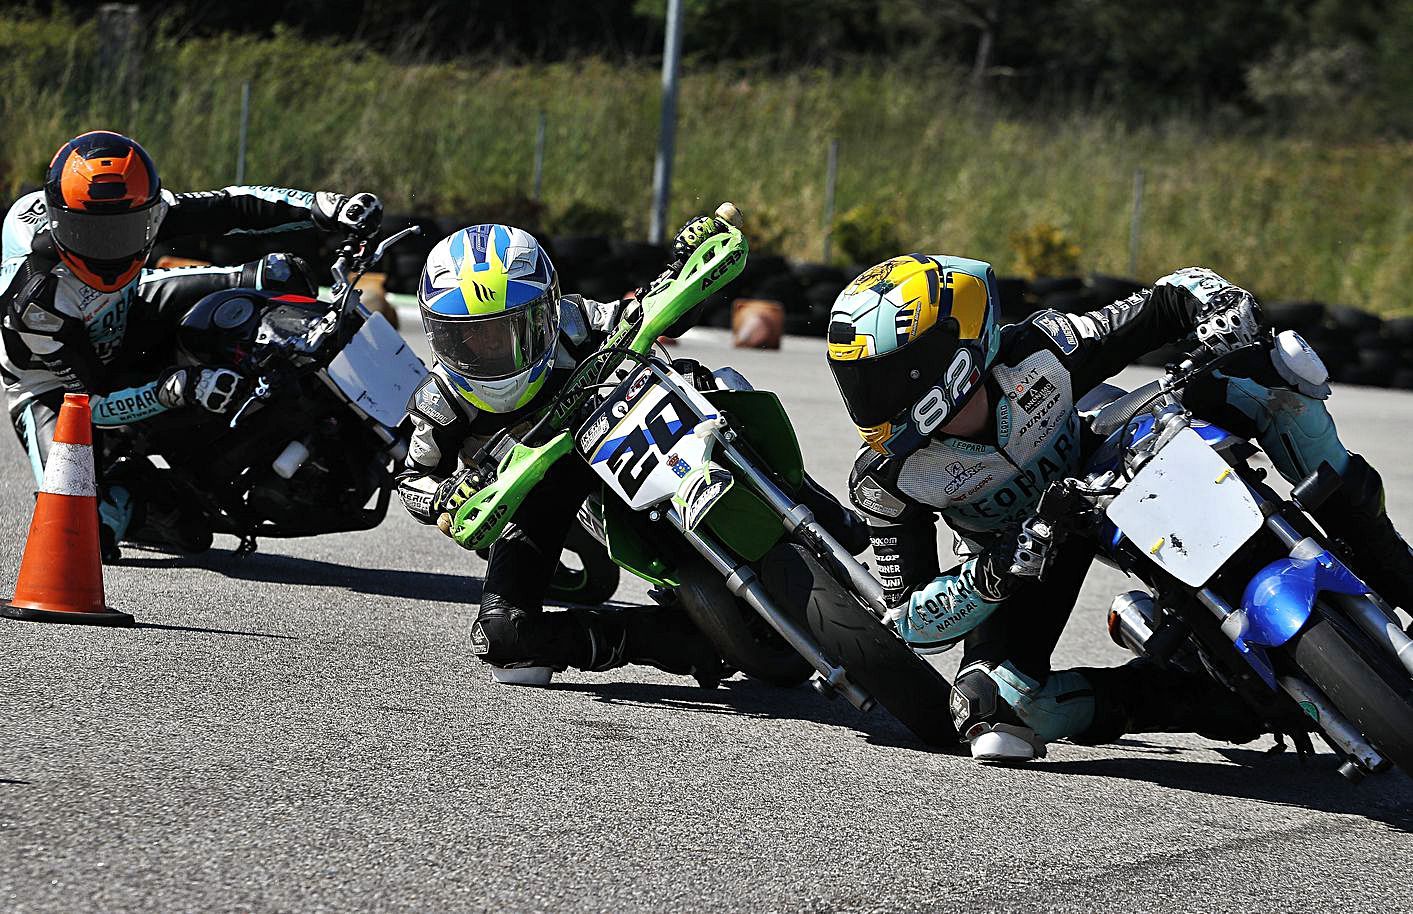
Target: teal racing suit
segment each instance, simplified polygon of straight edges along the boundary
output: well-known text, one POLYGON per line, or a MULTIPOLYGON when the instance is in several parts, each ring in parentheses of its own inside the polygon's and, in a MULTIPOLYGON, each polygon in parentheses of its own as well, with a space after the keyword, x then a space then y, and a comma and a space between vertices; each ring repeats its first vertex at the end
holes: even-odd
MULTIPOLYGON (((1049 659, 1078 596, 1093 554, 1093 544, 1073 540, 1062 545, 1045 583, 1005 581, 1019 525, 1032 514, 1048 482, 1078 473, 1099 442, 1080 421, 1075 400, 1147 352, 1192 334, 1203 321, 1236 302, 1255 303, 1248 294, 1207 270, 1190 268, 1173 273, 1140 293, 1079 316, 1046 311, 1003 329, 999 353, 985 380, 991 412, 983 434, 971 440, 935 434, 919 449, 901 458, 862 449, 851 477, 851 499, 870 524, 873 548, 898 632, 920 653, 937 652, 965 643, 952 709, 960 733, 967 738, 1000 724, 1024 729, 1042 754, 1044 743, 1066 737, 1088 742, 1107 741, 1129 730, 1197 729, 1228 739, 1249 739, 1260 733, 1242 713, 1227 721, 1215 713, 1201 719, 1195 697, 1205 694, 1210 683, 1179 682, 1170 673, 1140 662, 1115 670, 1051 671, 1049 659), (963 563, 943 574, 936 553, 936 518, 940 516, 956 534, 963 563)), ((1320 398, 1291 390, 1263 354, 1243 363, 1250 378, 1219 374, 1210 386, 1194 391, 1190 408, 1220 420, 1233 432, 1260 440, 1284 477, 1296 482, 1324 461, 1344 473, 1351 461, 1320 398)))

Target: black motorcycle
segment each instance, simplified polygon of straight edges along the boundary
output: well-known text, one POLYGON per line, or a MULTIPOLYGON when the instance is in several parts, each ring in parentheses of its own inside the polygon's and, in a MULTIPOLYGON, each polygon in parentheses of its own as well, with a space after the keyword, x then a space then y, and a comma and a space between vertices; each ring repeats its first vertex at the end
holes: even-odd
POLYGON ((141 490, 145 506, 127 540, 195 552, 208 548, 215 532, 239 536, 241 553, 255 550, 258 537, 299 537, 375 528, 385 517, 396 471, 407 451, 410 433, 404 404, 427 370, 388 321, 364 307, 355 283, 394 243, 419 230, 410 228, 392 235, 370 251, 370 241, 349 238, 340 248, 332 268, 334 301, 327 303, 302 295, 247 289, 226 290, 205 296, 184 314, 176 331, 176 364, 226 367, 245 378, 244 402, 228 417, 181 410, 103 434, 100 459, 105 482, 141 490))

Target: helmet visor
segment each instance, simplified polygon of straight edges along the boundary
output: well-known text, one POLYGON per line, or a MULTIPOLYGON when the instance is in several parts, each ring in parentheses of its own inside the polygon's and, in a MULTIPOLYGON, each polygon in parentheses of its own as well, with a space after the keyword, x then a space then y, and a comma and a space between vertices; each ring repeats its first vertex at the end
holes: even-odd
POLYGON ((553 309, 559 307, 556 297, 548 293, 515 310, 491 315, 449 316, 422 309, 423 322, 434 353, 447 367, 470 379, 488 381, 514 376, 534 366, 552 345, 553 309))
POLYGON ((158 199, 142 209, 124 212, 106 213, 84 211, 50 205, 48 214, 50 229, 56 242, 64 249, 80 258, 109 262, 134 259, 145 255, 155 241, 163 213, 158 199))
POLYGON ((829 359, 829 364, 851 418, 859 427, 873 427, 892 420, 918 402, 926 392, 939 383, 959 348, 959 328, 956 319, 946 318, 927 332, 892 351, 882 355, 852 360, 829 359))

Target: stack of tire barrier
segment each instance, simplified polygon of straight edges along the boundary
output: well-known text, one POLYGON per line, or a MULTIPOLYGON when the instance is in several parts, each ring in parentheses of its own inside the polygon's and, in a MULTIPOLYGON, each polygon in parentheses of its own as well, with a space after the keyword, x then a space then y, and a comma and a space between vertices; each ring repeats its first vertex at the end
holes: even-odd
MULTIPOLYGON (((1276 329, 1296 329, 1318 350, 1336 382, 1413 389, 1413 316, 1384 319, 1355 307, 1309 301, 1263 301, 1266 317, 1276 329)), ((793 261, 773 254, 755 253, 732 289, 703 304, 701 325, 730 328, 733 301, 739 297, 779 302, 784 309, 786 334, 824 336, 831 304, 843 286, 863 269, 793 261)), ((653 279, 663 267, 667 254, 663 246, 584 235, 541 235, 561 275, 561 288, 601 300, 613 299, 653 279)), ((1138 281, 1098 274, 1029 280, 1006 277, 999 279, 1002 320, 1015 322, 1042 308, 1077 313, 1096 308, 1144 288, 1138 281)), ((389 292, 414 293, 426 257, 437 240, 478 219, 388 214, 383 223, 388 232, 416 223, 424 233, 401 242, 381 265, 389 292)), ((222 264, 241 264, 270 249, 270 237, 233 235, 210 240, 179 239, 159 245, 153 258, 169 255, 222 264)), ((278 235, 278 248, 303 256, 325 284, 334 254, 333 240, 312 230, 278 235)), ((1142 359, 1143 364, 1162 365, 1175 359, 1177 348, 1166 347, 1142 359)))

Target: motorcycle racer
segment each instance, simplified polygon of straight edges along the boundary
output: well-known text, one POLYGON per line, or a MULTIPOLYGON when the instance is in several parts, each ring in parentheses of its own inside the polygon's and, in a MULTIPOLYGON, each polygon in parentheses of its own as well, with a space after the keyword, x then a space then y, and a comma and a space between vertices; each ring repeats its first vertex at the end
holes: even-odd
POLYGON ((1181 268, 1133 296, 1079 316, 1042 311, 1015 325, 999 326, 996 280, 988 263, 963 258, 912 254, 872 267, 844 289, 831 310, 828 359, 849 412, 865 441, 850 479, 852 500, 870 522, 874 550, 899 634, 922 653, 966 644, 952 699, 953 718, 976 759, 986 762, 1021 762, 1045 754, 1045 743, 1065 737, 1083 743, 1107 742, 1126 732, 1189 731, 1238 742, 1259 736, 1261 723, 1215 693, 1216 683, 1135 660, 1119 668, 1051 671, 1050 658, 1094 555, 1093 545, 1078 539, 1062 542, 1046 582, 1009 576, 1018 526, 1032 513, 1048 481, 1076 473, 1099 440, 1081 424, 1074 401, 1138 357, 1164 344, 1195 334, 1200 345, 1232 356, 1210 379, 1187 389, 1185 406, 1237 434, 1258 440, 1285 480, 1297 483, 1326 462, 1341 475, 1342 485, 1315 515, 1322 525, 1346 542, 1369 583, 1401 607, 1413 606, 1413 557, 1383 510, 1383 486, 1376 471, 1341 443, 1324 401, 1330 392, 1323 365, 1309 348, 1237 348, 1263 339, 1259 306, 1251 295, 1206 268, 1181 268), (964 564, 943 574, 937 561, 935 520, 939 516, 957 533, 964 564))
MULTIPOLYGON (((310 227, 370 236, 380 225, 382 206, 373 194, 346 195, 271 187, 236 186, 200 193, 175 193, 163 187, 151 156, 133 139, 110 131, 90 131, 62 144, 48 167, 43 189, 18 198, 5 215, 0 253, 0 367, 14 428, 29 456, 37 483, 41 482, 64 392, 88 393, 95 427, 110 427, 140 422, 175 409, 199 408, 219 415, 235 403, 242 381, 237 373, 223 368, 171 365, 169 342, 185 309, 204 295, 227 288, 250 287, 313 294, 314 287, 300 260, 276 254, 238 267, 143 269, 155 243, 166 238, 233 233, 271 233, 310 227)), ((100 485, 100 534, 105 561, 117 558, 117 543, 130 536, 196 549, 209 544, 210 531, 186 529, 178 506, 162 504, 159 493, 117 483, 100 485)))
MULTIPOLYGON (((558 275, 547 253, 528 232, 498 223, 465 227, 440 241, 429 255, 418 286, 419 306, 436 363, 407 403, 414 431, 398 490, 407 509, 421 523, 435 524, 477 490, 473 457, 499 430, 524 431, 583 358, 598 349, 618 320, 620 302, 600 303, 575 294, 561 294, 558 275)), ((659 607, 643 609, 573 608, 563 612, 546 612, 543 604, 579 507, 594 486, 595 477, 582 461, 560 461, 520 506, 502 536, 492 547, 472 639, 473 651, 490 666, 495 681, 516 684, 548 684, 553 673, 570 667, 599 672, 634 662, 697 678, 703 685, 714 685, 724 672, 716 652, 684 614, 659 607)), ((684 230, 673 245, 680 260, 692 252, 694 236, 684 230)))

